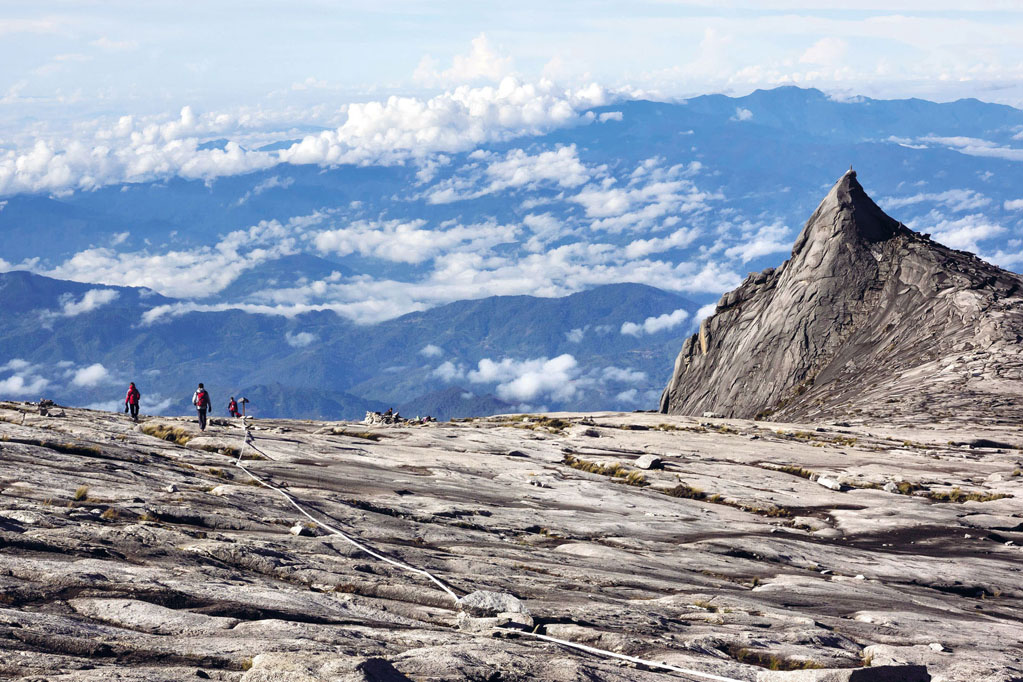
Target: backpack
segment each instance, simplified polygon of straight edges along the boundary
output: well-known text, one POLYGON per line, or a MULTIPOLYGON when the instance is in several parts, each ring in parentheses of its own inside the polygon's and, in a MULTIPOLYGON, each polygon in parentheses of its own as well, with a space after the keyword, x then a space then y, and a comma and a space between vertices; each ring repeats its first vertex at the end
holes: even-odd
POLYGON ((196 400, 196 404, 198 408, 203 409, 207 407, 208 403, 208 395, 206 391, 202 390, 197 393, 196 400))

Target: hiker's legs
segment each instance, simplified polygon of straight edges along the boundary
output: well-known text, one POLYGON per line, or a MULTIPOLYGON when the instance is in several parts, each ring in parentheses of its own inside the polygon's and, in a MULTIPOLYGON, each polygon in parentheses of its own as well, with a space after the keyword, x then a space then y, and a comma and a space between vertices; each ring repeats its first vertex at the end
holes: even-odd
POLYGON ((138 402, 133 404, 129 404, 130 412, 132 419, 136 421, 138 420, 139 406, 138 402))
POLYGON ((206 417, 208 413, 203 409, 199 409, 198 414, 199 424, 200 430, 205 430, 207 423, 206 417))

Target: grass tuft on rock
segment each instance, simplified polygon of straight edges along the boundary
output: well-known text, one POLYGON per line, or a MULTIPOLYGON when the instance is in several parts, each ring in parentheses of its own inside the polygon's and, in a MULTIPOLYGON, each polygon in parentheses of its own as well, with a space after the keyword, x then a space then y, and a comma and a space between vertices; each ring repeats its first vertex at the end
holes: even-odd
POLYGON ((182 427, 171 426, 166 424, 148 422, 142 425, 141 430, 145 434, 170 442, 180 445, 185 445, 195 436, 182 427))
POLYGON ((621 480, 625 484, 638 487, 644 487, 648 485, 644 475, 638 471, 629 469, 618 462, 603 464, 575 457, 571 454, 564 454, 563 463, 576 469, 621 480))

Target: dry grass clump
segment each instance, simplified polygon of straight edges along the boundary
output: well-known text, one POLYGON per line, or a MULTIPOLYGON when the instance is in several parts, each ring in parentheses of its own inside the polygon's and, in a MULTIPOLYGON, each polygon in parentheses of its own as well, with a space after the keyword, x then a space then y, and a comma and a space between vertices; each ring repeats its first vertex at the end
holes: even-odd
POLYGON ((561 433, 573 423, 559 418, 554 418, 541 415, 524 414, 522 415, 516 415, 508 419, 509 425, 515 428, 519 428, 531 430, 545 430, 554 433, 561 433))
POLYGON ((816 476, 816 472, 800 467, 792 465, 782 465, 784 466, 771 467, 767 467, 773 470, 797 476, 809 480, 816 476))
POLYGON ((370 431, 351 431, 344 427, 335 427, 330 431, 334 435, 340 435, 374 441, 380 441, 383 437, 381 434, 370 431))
POLYGON ((179 445, 184 445, 195 436, 182 427, 171 426, 166 424, 147 422, 141 426, 141 431, 146 434, 166 441, 175 443, 179 445))
POLYGON ((945 492, 928 491, 925 496, 937 502, 958 503, 963 503, 971 501, 976 502, 987 502, 1012 497, 1012 494, 996 493, 986 493, 979 491, 965 492, 958 487, 954 487, 951 491, 945 492))
POLYGON ((719 494, 708 495, 703 491, 688 484, 680 481, 679 484, 669 489, 664 489, 659 492, 674 498, 699 500, 731 507, 762 516, 787 518, 793 515, 788 509, 779 506, 761 507, 728 499, 719 494))
POLYGON ((73 501, 86 501, 88 498, 89 489, 88 486, 82 485, 77 488, 73 496, 73 501))
POLYGON ((771 653, 745 648, 735 644, 725 646, 724 651, 738 662, 758 666, 769 670, 784 671, 790 671, 822 668, 822 664, 806 659, 788 659, 771 653))
POLYGON ((905 481, 899 481, 894 483, 898 490, 898 494, 911 495, 916 492, 924 489, 924 487, 918 484, 905 481))
MULTIPOLYGON (((662 491, 667 495, 677 498, 701 500, 707 499, 707 494, 697 488, 691 486, 683 482, 681 482, 673 488, 662 491)), ((720 496, 717 497, 720 501, 720 496)))
POLYGON ((617 462, 604 464, 578 458, 571 454, 564 454, 563 463, 576 469, 621 480, 628 485, 639 487, 643 487, 648 485, 643 474, 635 470, 631 470, 617 462))
POLYGON ((101 515, 102 519, 110 521, 115 520, 119 517, 118 511, 113 507, 108 507, 101 515))

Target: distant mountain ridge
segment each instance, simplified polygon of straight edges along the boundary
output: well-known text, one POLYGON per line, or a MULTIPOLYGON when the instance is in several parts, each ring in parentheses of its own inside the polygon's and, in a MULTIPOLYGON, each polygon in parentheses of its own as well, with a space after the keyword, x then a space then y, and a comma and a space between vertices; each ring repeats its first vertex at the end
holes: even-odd
MULTIPOLYGON (((0 367, 14 358, 33 364, 37 376, 48 379, 45 396, 79 405, 108 403, 118 398, 120 384, 135 379, 144 393, 143 407, 164 401, 166 413, 187 413, 194 382, 204 381, 222 408, 230 394, 249 397, 253 414, 270 417, 361 418, 366 411, 393 407, 405 413, 445 418, 511 411, 529 400, 503 400, 492 393, 511 376, 473 381, 479 361, 512 361, 503 371, 522 371, 518 364, 570 354, 577 365, 573 375, 587 388, 574 396, 572 405, 618 405, 624 409, 651 404, 662 367, 669 361, 675 333, 672 329, 636 336, 620 333, 623 324, 684 310, 691 320, 698 306, 675 294, 636 284, 607 285, 561 298, 497 297, 453 303, 368 326, 358 325, 329 311, 311 312, 290 318, 232 309, 170 316, 146 326, 142 313, 173 301, 144 290, 67 282, 18 271, 0 274, 0 306, 12 322, 0 330, 0 367), (114 292, 112 299, 71 316, 61 314, 63 303, 81 301, 88 291, 114 292), (92 385, 74 384, 72 371, 99 363, 109 375, 92 385), (58 361, 73 369, 57 370, 58 361)), ((533 405, 561 405, 538 393, 533 405)), ((6 376, 0 371, 0 394, 6 376)))

